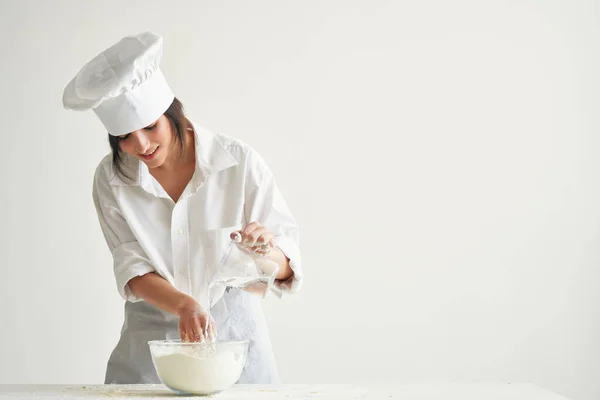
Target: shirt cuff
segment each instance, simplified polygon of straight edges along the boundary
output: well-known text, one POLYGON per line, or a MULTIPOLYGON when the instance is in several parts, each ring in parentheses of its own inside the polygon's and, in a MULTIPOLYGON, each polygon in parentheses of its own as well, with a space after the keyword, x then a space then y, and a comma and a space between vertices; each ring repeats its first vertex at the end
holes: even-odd
POLYGON ((144 254, 143 251, 137 242, 130 242, 124 243, 116 247, 113 252, 114 268, 114 272, 119 293, 124 300, 131 302, 136 302, 144 300, 136 296, 129 287, 128 282, 135 277, 144 275, 151 272, 155 272, 155 269, 150 265, 150 261, 145 257, 139 255, 144 254))
POLYGON ((297 293, 301 288, 303 281, 303 274, 301 264, 301 258, 300 251, 296 243, 290 238, 284 236, 280 236, 275 238, 276 245, 290 261, 289 262, 290 266, 293 271, 293 275, 285 281, 278 280, 277 279, 271 289, 274 294, 279 298, 282 298, 290 294, 297 293))

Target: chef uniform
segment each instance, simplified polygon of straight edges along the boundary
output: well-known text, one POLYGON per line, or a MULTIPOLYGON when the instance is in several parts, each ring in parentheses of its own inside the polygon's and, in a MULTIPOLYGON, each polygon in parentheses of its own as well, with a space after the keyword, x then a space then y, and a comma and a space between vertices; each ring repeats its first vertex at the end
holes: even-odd
MULTIPOLYGON (((114 260, 113 267, 118 290, 125 301, 124 320, 120 339, 108 361, 105 383, 129 384, 160 383, 150 357, 148 340, 179 339, 178 316, 161 310, 136 297, 127 284, 130 279, 152 272, 158 274, 180 291, 193 297, 206 309, 209 282, 230 240, 228 235, 253 221, 258 221, 275 234, 275 244, 290 260, 293 276, 285 281, 276 281, 273 291, 279 298, 298 291, 302 283, 302 274, 298 227, 277 186, 273 174, 257 152, 241 141, 220 133, 214 133, 193 123, 196 158, 196 167, 192 178, 178 200, 174 202, 149 171, 145 163, 124 153, 123 170, 133 179, 124 179, 114 171, 111 153, 98 164, 93 181, 93 199, 101 228, 114 260)), ((67 109, 94 111, 110 135, 119 136, 146 127, 158 119, 172 103, 175 97, 159 67, 162 54, 163 39, 150 31, 126 37, 102 52, 82 68, 64 90, 63 103, 67 109)), ((259 297, 238 289, 223 289, 217 293, 214 305, 210 312, 216 323, 218 341, 250 340, 247 362, 238 383, 279 383, 279 378, 259 297)))

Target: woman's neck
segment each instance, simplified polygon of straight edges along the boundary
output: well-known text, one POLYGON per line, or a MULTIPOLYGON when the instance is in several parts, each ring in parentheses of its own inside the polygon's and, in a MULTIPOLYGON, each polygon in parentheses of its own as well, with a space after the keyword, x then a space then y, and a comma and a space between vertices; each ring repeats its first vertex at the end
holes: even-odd
POLYGON ((171 173, 176 171, 183 167, 187 167, 196 163, 194 130, 190 129, 185 129, 183 137, 183 157, 181 157, 182 153, 179 143, 174 143, 171 152, 163 164, 156 169, 162 170, 163 173, 171 173))

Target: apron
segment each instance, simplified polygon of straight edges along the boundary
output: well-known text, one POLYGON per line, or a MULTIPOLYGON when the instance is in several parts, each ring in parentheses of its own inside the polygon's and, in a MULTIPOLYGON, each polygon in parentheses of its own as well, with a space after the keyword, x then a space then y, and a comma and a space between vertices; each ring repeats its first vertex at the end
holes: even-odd
MULTIPOLYGON (((125 302, 124 321, 120 339, 108 361, 105 379, 105 384, 150 384, 161 383, 154 368, 148 344, 150 340, 180 339, 178 328, 179 317, 161 310, 143 301, 133 303, 125 302)), ((217 326, 217 341, 249 340, 248 356, 238 384, 276 384, 280 382, 264 316, 259 297, 238 289, 229 288, 211 310, 211 314, 217 326)))

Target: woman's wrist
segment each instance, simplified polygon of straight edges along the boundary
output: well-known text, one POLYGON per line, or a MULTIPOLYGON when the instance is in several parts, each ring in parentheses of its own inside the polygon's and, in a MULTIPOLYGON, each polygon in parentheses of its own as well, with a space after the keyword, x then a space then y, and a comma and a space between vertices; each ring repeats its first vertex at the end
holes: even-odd
POLYGON ((192 297, 188 295, 182 293, 181 297, 176 308, 176 314, 181 317, 182 315, 198 309, 201 308, 200 304, 192 297))

